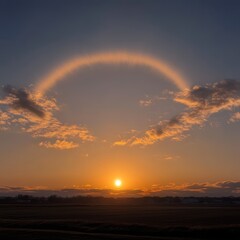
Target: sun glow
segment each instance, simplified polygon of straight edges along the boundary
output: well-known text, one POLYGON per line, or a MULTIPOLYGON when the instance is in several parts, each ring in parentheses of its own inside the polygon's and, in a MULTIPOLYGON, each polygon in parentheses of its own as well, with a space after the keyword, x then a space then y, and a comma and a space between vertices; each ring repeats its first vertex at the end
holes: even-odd
POLYGON ((114 183, 116 187, 119 187, 117 188, 121 187, 122 183, 123 182, 119 179, 116 179, 114 183))

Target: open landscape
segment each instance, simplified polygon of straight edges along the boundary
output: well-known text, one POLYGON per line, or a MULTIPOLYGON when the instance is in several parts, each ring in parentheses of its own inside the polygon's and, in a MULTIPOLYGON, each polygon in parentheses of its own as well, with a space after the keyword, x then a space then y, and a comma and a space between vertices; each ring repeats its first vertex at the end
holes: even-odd
POLYGON ((0 237, 3 239, 25 239, 31 236, 31 239, 36 239, 43 240, 51 238, 52 239, 239 239, 240 235, 240 204, 212 203, 191 204, 187 203, 167 203, 166 200, 162 203, 154 203, 151 198, 145 199, 145 204, 141 203, 141 199, 122 200, 106 199, 97 199, 91 198, 91 204, 84 204, 70 203, 66 201, 62 203, 22 203, 0 204, 0 237))

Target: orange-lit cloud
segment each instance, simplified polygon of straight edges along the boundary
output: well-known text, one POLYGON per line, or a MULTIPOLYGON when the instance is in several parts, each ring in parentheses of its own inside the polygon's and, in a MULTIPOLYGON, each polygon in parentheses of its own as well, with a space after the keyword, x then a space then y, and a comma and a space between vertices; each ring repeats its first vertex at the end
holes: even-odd
POLYGON ((20 194, 35 196, 47 196, 56 195, 65 197, 78 196, 93 196, 116 197, 134 197, 153 196, 164 197, 168 196, 187 197, 227 197, 231 196, 240 197, 240 181, 220 181, 222 182, 206 183, 198 183, 184 184, 178 185, 173 183, 166 185, 153 184, 149 189, 120 189, 116 190, 107 188, 94 188, 90 186, 86 187, 78 187, 58 189, 52 189, 41 187, 0 187, 0 196, 16 196, 20 194))
MULTIPOLYGON (((223 110, 230 110, 235 107, 240 107, 240 81, 236 80, 224 80, 211 84, 207 84, 204 86, 195 86, 191 89, 187 89, 176 94, 174 98, 175 102, 181 103, 187 106, 187 109, 181 113, 180 113, 169 120, 162 121, 157 125, 151 128, 146 131, 144 136, 140 137, 135 136, 128 139, 123 139, 118 141, 113 144, 120 146, 129 145, 149 145, 153 144, 158 141, 163 140, 167 138, 178 141, 185 137, 185 133, 189 131, 194 125, 202 126, 207 120, 211 115, 223 110)), ((233 121, 238 120, 239 115, 235 114, 231 119, 233 121)))
POLYGON ((77 148, 80 145, 71 141, 70 142, 65 140, 57 140, 53 143, 52 143, 48 141, 44 142, 40 142, 40 144, 38 145, 48 148, 60 149, 61 150, 77 148))
POLYGON ((3 99, 1 100, 0 105, 5 105, 5 111, 0 110, 0 128, 5 129, 16 125, 20 127, 22 131, 31 134, 32 137, 41 139, 40 145, 48 148, 65 149, 71 149, 76 147, 80 144, 78 142, 79 140, 83 142, 88 141, 93 141, 94 137, 90 134, 87 128, 76 125, 68 125, 61 122, 56 118, 54 116, 54 112, 59 110, 56 100, 53 98, 48 98, 44 96, 40 98, 25 89, 26 90, 17 90, 8 86, 9 91, 7 91, 8 95, 3 99), (44 139, 52 140, 50 141, 45 141, 44 139))
MULTIPOLYGON (((134 136, 129 138, 117 140, 112 144, 115 146, 121 146, 150 145, 161 140, 168 139, 179 141, 183 139, 193 126, 202 126, 212 114, 216 113, 223 110, 230 110, 234 107, 240 107, 240 81, 236 80, 224 80, 211 84, 207 84, 204 86, 196 86, 171 95, 174 101, 185 105, 186 109, 169 120, 165 120, 147 130, 143 136, 134 136)), ((76 140, 87 141, 93 141, 94 137, 89 132, 87 128, 76 125, 66 125, 54 117, 54 111, 58 111, 59 108, 55 99, 44 96, 37 95, 27 90, 17 90, 8 86, 7 91, 8 95, 0 101, 0 105, 4 105, 8 106, 6 111, 1 110, 0 115, 0 126, 3 131, 13 125, 19 125, 22 131, 26 132, 37 138, 40 138, 40 146, 44 146, 48 148, 65 149, 71 149, 76 147, 80 144, 76 140)), ((240 119, 238 112, 231 117, 230 122, 236 121, 240 119)))
POLYGON ((9 119, 9 116, 7 115, 8 114, 0 110, 0 124, 4 124, 7 122, 5 121, 9 119))
MULTIPOLYGON (((93 141, 94 138, 86 128, 75 125, 67 125, 62 123, 54 117, 53 112, 59 110, 55 99, 44 96, 44 93, 52 87, 59 81, 66 78, 65 77, 69 74, 78 69, 97 64, 125 64, 135 66, 144 66, 154 70, 159 73, 164 75, 179 88, 183 90, 188 87, 187 81, 176 71, 161 60, 142 54, 127 52, 105 52, 83 56, 68 61, 51 72, 38 83, 34 92, 24 89, 17 89, 8 85, 3 88, 4 92, 8 94, 4 99, 0 100, 0 105, 5 105, 9 107, 9 109, 1 114, 0 124, 2 129, 6 129, 9 125, 19 125, 22 131, 29 133, 34 137, 42 139, 49 139, 52 141, 41 141, 40 146, 44 146, 48 148, 65 149, 69 149, 77 147, 79 144, 72 139, 79 139, 83 141, 93 141)), ((124 145, 124 141, 116 143, 114 145, 124 145)))
POLYGON ((235 112, 237 113, 234 113, 230 119, 231 123, 232 122, 240 121, 240 112, 235 112))
POLYGON ((113 144, 113 146, 123 146, 127 145, 130 141, 131 140, 126 140, 122 139, 124 140, 115 141, 113 144))
POLYGON ((47 76, 40 80, 36 87, 36 92, 41 95, 44 95, 46 91, 53 87, 57 82, 66 79, 66 76, 70 74, 74 71, 81 68, 87 67, 98 64, 126 64, 135 66, 136 65, 140 65, 148 67, 154 70, 159 73, 164 75, 180 89, 182 90, 188 87, 188 83, 178 72, 168 65, 163 61, 148 55, 141 54, 129 52, 104 52, 102 53, 98 53, 90 55, 82 56, 72 59, 68 61, 62 65, 58 67, 47 75, 47 76))
POLYGON ((147 95, 146 95, 144 99, 139 100, 139 105, 143 107, 148 107, 159 101, 164 100, 172 99, 172 96, 170 96, 174 93, 172 91, 168 91, 164 90, 162 96, 155 96, 151 97, 147 95))
POLYGON ((152 105, 153 101, 152 99, 148 98, 149 99, 144 99, 143 101, 143 99, 139 101, 139 105, 144 107, 148 107, 148 106, 152 105))

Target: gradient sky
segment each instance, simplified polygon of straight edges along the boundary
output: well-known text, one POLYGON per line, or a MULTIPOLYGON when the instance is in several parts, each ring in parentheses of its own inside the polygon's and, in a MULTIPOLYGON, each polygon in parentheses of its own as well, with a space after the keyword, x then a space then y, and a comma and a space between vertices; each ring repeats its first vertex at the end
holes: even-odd
MULTIPOLYGON (((65 124, 75 124, 86 127, 96 140, 82 143, 78 138, 76 148, 63 150, 38 146, 44 140, 35 138, 21 130, 21 126, 15 126, 0 132, 0 186, 19 186, 57 188, 90 186, 94 188, 112 188, 114 179, 121 177, 124 189, 149 189, 155 186, 174 184, 212 183, 228 181, 239 181, 240 157, 240 122, 237 116, 234 122, 230 120, 234 113, 239 112, 239 105, 228 111, 220 111, 210 116, 205 123, 191 127, 184 138, 179 141, 164 139, 147 146, 114 146, 113 142, 138 134, 143 135, 145 131, 160 121, 170 119, 187 107, 174 101, 171 96, 180 90, 163 76, 147 68, 139 66, 134 67, 121 65, 97 65, 82 69, 71 74, 47 92, 47 96, 56 99, 60 109, 54 115, 65 124)), ((226 79, 239 79, 240 73, 239 65, 240 61, 240 1, 207 0, 135 1, 104 1, 44 0, 26 1, 0 0, 0 85, 9 84, 17 88, 21 87, 31 89, 45 76, 55 68, 67 61, 79 56, 101 52, 121 51, 145 54, 164 61, 179 72, 188 82, 190 86, 210 84, 226 79)), ((1 91, 1 100, 6 95, 1 91)))

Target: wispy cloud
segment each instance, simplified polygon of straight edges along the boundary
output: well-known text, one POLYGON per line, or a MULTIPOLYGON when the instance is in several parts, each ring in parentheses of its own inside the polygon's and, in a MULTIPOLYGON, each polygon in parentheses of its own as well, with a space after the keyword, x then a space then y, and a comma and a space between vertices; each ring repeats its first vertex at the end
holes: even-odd
POLYGON ((56 140, 56 141, 52 143, 52 142, 47 141, 43 142, 40 142, 39 145, 44 147, 48 148, 61 149, 59 150, 66 149, 71 149, 76 148, 80 145, 71 141, 70 142, 65 140, 56 140))
POLYGON ((237 112, 235 113, 231 116, 230 121, 233 122, 240 121, 240 112, 237 112))
POLYGON ((180 156, 174 155, 170 154, 172 155, 168 154, 166 154, 162 157, 160 157, 160 159, 165 160, 173 160, 180 159, 180 156))
POLYGON ((188 87, 188 82, 175 70, 163 61, 150 56, 137 53, 130 52, 124 51, 126 52, 109 52, 95 53, 90 55, 80 56, 76 58, 71 59, 58 67, 52 71, 44 78, 39 82, 36 88, 37 92, 42 95, 52 87, 58 82, 64 79, 67 79, 66 76, 78 69, 93 65, 100 64, 126 64, 135 66, 140 65, 151 68, 157 72, 166 76, 168 80, 172 81, 180 89, 184 89, 188 87))
POLYGON ((23 132, 28 133, 33 137, 40 139, 40 145, 48 148, 63 149, 71 149, 76 147, 79 145, 78 140, 85 141, 93 141, 94 137, 89 132, 87 128, 76 125, 68 125, 61 122, 54 116, 54 112, 59 111, 59 108, 55 99, 44 96, 40 97, 26 89, 22 90, 23 89, 18 90, 10 86, 4 87, 4 92, 8 94, 5 98, 0 100, 0 105, 2 106, 2 110, 0 110, 0 129, 6 129, 12 126, 18 126, 23 132))
POLYGON ((9 114, 0 110, 0 130, 6 130, 8 127, 8 121, 10 118, 9 114))
POLYGON ((153 99, 149 98, 145 99, 143 99, 139 100, 139 105, 144 107, 148 107, 148 106, 152 105, 153 101, 153 99))
MULTIPOLYGON (((188 135, 193 126, 203 126, 211 115, 224 110, 235 110, 235 108, 240 107, 240 81, 236 80, 224 80, 222 81, 202 86, 195 86, 190 89, 186 89, 175 94, 169 94, 175 102, 185 105, 185 110, 168 120, 164 120, 146 130, 142 137, 134 132, 135 136, 121 139, 113 143, 114 146, 119 146, 150 145, 165 139, 171 139, 176 141, 180 141, 188 135)), ((0 110, 0 129, 5 130, 14 125, 19 126, 22 131, 30 134, 36 138, 40 138, 40 145, 48 148, 63 149, 71 149, 77 147, 79 144, 78 140, 85 141, 93 141, 94 137, 89 132, 87 128, 77 125, 68 125, 61 122, 54 116, 54 112, 60 110, 55 99, 44 96, 39 97, 28 89, 18 90, 8 85, 4 90, 7 96, 0 100, 1 109, 0 110)), ((240 112, 235 112, 228 122, 234 122, 240 120, 240 112)))
POLYGON ((139 105, 143 107, 148 107, 159 101, 164 100, 172 99, 172 96, 170 96, 174 93, 171 91, 164 90, 161 95, 162 96, 150 96, 146 95, 144 99, 139 100, 139 105))
POLYGON ((128 144, 128 142, 129 144, 131 140, 127 140, 121 139, 123 140, 115 141, 113 144, 113 146, 124 146, 128 144))
MULTIPOLYGON (((193 126, 202 126, 207 120, 211 115, 223 110, 231 110, 236 107, 240 107, 240 81, 236 80, 224 80, 211 84, 207 84, 204 86, 195 86, 190 89, 187 89, 176 94, 175 95, 173 100, 178 103, 184 104, 187 107, 184 111, 173 117, 169 120, 162 121, 155 126, 151 127, 146 131, 144 136, 140 137, 135 136, 128 139, 124 139, 120 140, 122 146, 125 145, 150 145, 160 140, 163 140, 167 138, 178 141, 182 140, 193 126)), ((231 119, 231 121, 235 121, 240 118, 237 112, 231 119)), ((119 144, 113 144, 116 145, 121 145, 119 144)))

